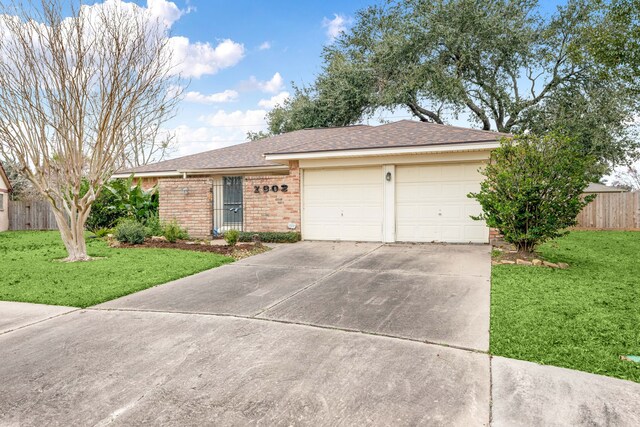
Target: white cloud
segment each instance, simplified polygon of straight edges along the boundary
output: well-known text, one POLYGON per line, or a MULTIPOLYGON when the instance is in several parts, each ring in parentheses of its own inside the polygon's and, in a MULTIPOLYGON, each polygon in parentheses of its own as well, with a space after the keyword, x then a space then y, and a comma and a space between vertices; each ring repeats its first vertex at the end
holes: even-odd
POLYGON ((152 17, 159 19, 169 28, 188 11, 182 10, 174 3, 166 0, 147 0, 147 7, 152 17))
POLYGON ((244 136, 243 134, 240 139, 232 139, 224 129, 219 129, 206 126, 196 127, 191 127, 187 125, 181 125, 171 130, 176 136, 176 151, 170 156, 174 158, 220 148, 238 143, 244 136))
POLYGON ((284 101, 290 97, 290 93, 286 91, 283 91, 268 99, 263 99, 258 102, 259 106, 267 109, 271 109, 278 105, 283 105, 284 101))
POLYGON ((171 157, 173 158, 238 144, 246 141, 246 132, 253 131, 267 130, 267 124, 265 118, 267 111, 262 109, 255 110, 243 110, 231 111, 219 110, 212 114, 198 118, 203 126, 194 126, 182 125, 170 130, 176 134, 177 147, 171 157))
POLYGON ((248 129, 242 130, 246 133, 247 130, 258 130, 266 128, 266 122, 265 117, 267 112, 263 109, 257 110, 247 110, 245 111, 239 110, 231 112, 227 112, 223 110, 219 110, 215 113, 201 118, 203 121, 212 126, 222 126, 230 128, 239 127, 248 129))
POLYGON ((260 90, 267 93, 277 93, 283 89, 284 83, 283 79, 279 72, 276 72, 270 80, 264 81, 259 81, 255 76, 251 76, 248 81, 241 83, 241 87, 246 90, 260 90))
POLYGON ((271 43, 269 41, 265 41, 259 46, 259 50, 267 50, 271 48, 271 43))
POLYGON ((202 42, 191 43, 187 37, 178 36, 169 38, 170 45, 173 51, 173 64, 175 72, 184 77, 193 77, 198 78, 204 75, 217 73, 221 69, 230 67, 236 65, 244 56, 244 45, 235 42, 229 39, 222 40, 215 48, 209 43, 200 43, 202 42))
MULTIPOLYGON (((215 46, 208 42, 192 42, 189 38, 182 36, 169 37, 168 42, 172 55, 171 67, 173 72, 187 78, 198 78, 204 75, 216 74, 219 70, 236 65, 244 56, 245 50, 244 45, 229 39, 220 40, 215 46)), ((90 22, 95 21, 100 21, 96 18, 101 11, 121 11, 118 16, 120 20, 123 13, 133 16, 141 12, 146 19, 159 21, 158 29, 164 35, 168 33, 172 25, 183 16, 194 9, 187 5, 187 9, 181 9, 173 2, 166 0, 147 0, 147 7, 139 7, 136 3, 120 0, 106 0, 102 3, 96 3, 92 5, 83 5, 81 9, 81 16, 90 22)))
POLYGON ((328 37, 331 41, 335 40, 338 36, 346 30, 349 25, 353 22, 352 18, 339 14, 334 14, 334 19, 323 18, 322 25, 323 28, 326 28, 326 33, 328 37))
POLYGON ((225 90, 225 91, 217 93, 206 95, 196 91, 190 91, 186 93, 184 98, 186 102, 190 102, 204 104, 208 104, 223 103, 233 101, 238 98, 238 92, 234 90, 225 90))

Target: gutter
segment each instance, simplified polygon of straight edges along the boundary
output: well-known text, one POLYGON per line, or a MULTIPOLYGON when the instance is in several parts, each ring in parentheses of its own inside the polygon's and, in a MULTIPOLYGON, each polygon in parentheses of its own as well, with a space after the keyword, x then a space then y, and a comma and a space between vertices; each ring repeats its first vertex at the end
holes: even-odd
POLYGON ((275 165, 271 166, 251 167, 220 168, 212 169, 190 169, 169 171, 149 172, 140 172, 118 173, 111 176, 112 179, 124 178, 128 178, 132 175, 136 178, 142 178, 181 177, 186 179, 187 176, 210 175, 237 174, 262 174, 270 172, 275 172, 279 174, 284 174, 284 172, 288 172, 289 168, 287 165, 275 165))
POLYGON ((489 141, 484 141, 457 143, 442 144, 425 146, 403 146, 378 148, 380 147, 352 149, 324 150, 311 151, 307 152, 294 152, 266 153, 264 156, 266 160, 271 161, 293 160, 306 159, 317 159, 349 157, 383 156, 388 155, 400 155, 430 153, 457 152, 462 151, 478 151, 494 149, 499 147, 500 143, 494 140, 489 141))

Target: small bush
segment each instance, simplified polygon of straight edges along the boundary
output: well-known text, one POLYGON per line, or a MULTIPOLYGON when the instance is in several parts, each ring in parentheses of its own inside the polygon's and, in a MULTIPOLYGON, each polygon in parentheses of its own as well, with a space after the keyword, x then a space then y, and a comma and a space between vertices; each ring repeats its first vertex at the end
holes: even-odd
POLYGON ((120 242, 134 244, 139 244, 143 243, 145 238, 146 232, 144 225, 137 221, 132 219, 125 219, 118 224, 115 229, 115 238, 120 242))
POLYGON ((183 228, 179 225, 175 219, 164 224, 162 228, 162 234, 169 242, 174 243, 178 240, 184 240, 189 238, 187 230, 183 228))
POLYGON ((144 224, 146 228, 147 237, 154 236, 163 236, 163 228, 158 216, 157 215, 153 215, 146 219, 144 224))
POLYGON ((253 242, 253 235, 258 235, 261 242, 268 243, 294 243, 300 241, 301 237, 300 233, 296 232, 240 232, 239 234, 238 241, 243 242, 253 242))
POLYGON ((240 232, 237 230, 231 229, 233 230, 229 230, 224 233, 224 238, 226 242, 229 246, 235 246, 238 241, 239 236, 240 232))
POLYGON ((107 236, 108 234, 112 233, 112 229, 108 228, 100 228, 94 231, 94 233, 97 238, 103 238, 107 236))

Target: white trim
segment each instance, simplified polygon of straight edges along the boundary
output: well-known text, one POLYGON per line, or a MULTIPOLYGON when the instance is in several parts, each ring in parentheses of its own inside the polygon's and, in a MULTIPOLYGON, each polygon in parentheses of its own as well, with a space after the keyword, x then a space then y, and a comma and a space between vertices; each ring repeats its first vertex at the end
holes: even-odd
POLYGON ((181 173, 177 171, 167 171, 163 172, 142 172, 134 173, 136 172, 126 173, 116 173, 111 176, 112 179, 123 178, 128 178, 132 175, 137 178, 158 177, 180 177, 181 173))
POLYGON ((306 224, 305 217, 305 206, 304 199, 305 195, 304 190, 304 176, 305 170, 300 168, 299 169, 299 192, 300 214, 300 225, 301 239, 305 241, 305 228, 306 224))
POLYGON ((143 172, 117 173, 111 176, 112 179, 121 178, 127 178, 133 174, 135 178, 168 177, 181 177, 185 178, 189 175, 218 175, 231 173, 236 175, 253 174, 262 174, 272 172, 279 174, 289 170, 289 165, 275 165, 273 166, 247 167, 233 168, 204 169, 184 170, 167 171, 159 172, 143 172))
POLYGON ((204 169, 180 170, 179 172, 191 175, 197 175, 232 174, 238 175, 247 174, 259 174, 271 172, 275 172, 279 173, 290 170, 288 165, 275 165, 273 166, 243 167, 233 168, 204 169))
POLYGON ((382 169, 383 179, 383 231, 382 236, 383 242, 388 243, 395 242, 395 230, 396 226, 395 211, 395 183, 396 179, 395 175, 395 165, 383 165, 382 169), (387 173, 391 173, 391 179, 387 182, 386 177, 387 173))
POLYGON ((448 152, 485 150, 498 148, 500 143, 496 141, 494 142, 447 144, 443 144, 428 146, 402 147, 357 149, 293 153, 284 153, 280 154, 276 153, 268 154, 264 155, 266 160, 271 161, 330 158, 351 157, 382 156, 400 154, 412 154, 429 153, 448 152))

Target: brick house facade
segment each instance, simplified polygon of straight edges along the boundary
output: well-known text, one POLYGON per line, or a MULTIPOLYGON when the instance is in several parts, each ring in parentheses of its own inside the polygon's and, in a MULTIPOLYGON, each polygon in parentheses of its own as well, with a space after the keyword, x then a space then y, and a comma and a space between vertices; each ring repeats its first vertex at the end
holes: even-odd
MULTIPOLYGON (((273 231, 300 231, 300 173, 297 162, 292 162, 288 175, 267 175, 261 176, 245 175, 243 181, 243 230, 252 232, 273 231)), ((213 187, 218 176, 208 176, 204 177, 172 178, 161 178, 157 181, 159 193, 159 219, 164 222, 175 220, 194 237, 203 238, 211 237, 214 226, 214 212, 213 187)), ((147 180, 142 185, 153 187, 153 181, 147 180)))
POLYGON ((245 176, 244 183, 244 230, 257 232, 268 231, 300 231, 300 174, 298 162, 292 162, 289 175, 265 176, 245 176), (285 185, 286 191, 281 191, 285 185), (270 190, 265 191, 266 187, 270 190))
POLYGON ((212 178, 189 178, 185 179, 160 179, 158 184, 159 192, 159 216, 161 221, 166 222, 175 220, 183 227, 187 229, 190 235, 194 237, 203 238, 211 235, 213 226, 212 222, 213 218, 212 178))

